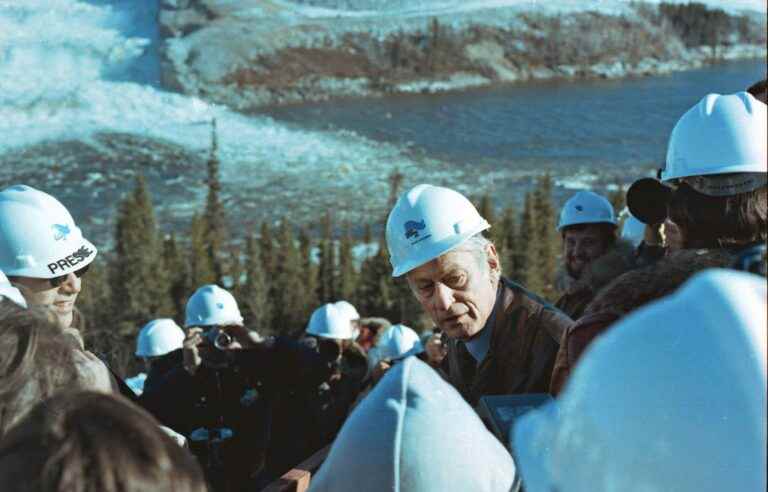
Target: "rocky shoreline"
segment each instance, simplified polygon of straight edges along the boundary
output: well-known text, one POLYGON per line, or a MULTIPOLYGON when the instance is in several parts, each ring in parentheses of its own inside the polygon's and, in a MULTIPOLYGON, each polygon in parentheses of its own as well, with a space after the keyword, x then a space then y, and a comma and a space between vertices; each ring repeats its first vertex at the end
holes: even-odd
POLYGON ((295 3, 272 1, 244 1, 236 8, 222 0, 167 0, 160 6, 160 31, 164 39, 160 48, 163 84, 169 88, 245 111, 265 106, 404 93, 435 93, 534 80, 608 78, 655 75, 697 68, 717 62, 741 59, 766 58, 766 45, 735 42, 732 35, 727 43, 690 47, 677 38, 666 23, 655 20, 651 7, 626 4, 620 12, 604 13, 590 11, 560 12, 531 12, 519 7, 493 8, 466 13, 436 12, 405 16, 386 13, 375 18, 354 12, 334 15, 319 10, 298 10, 295 3))

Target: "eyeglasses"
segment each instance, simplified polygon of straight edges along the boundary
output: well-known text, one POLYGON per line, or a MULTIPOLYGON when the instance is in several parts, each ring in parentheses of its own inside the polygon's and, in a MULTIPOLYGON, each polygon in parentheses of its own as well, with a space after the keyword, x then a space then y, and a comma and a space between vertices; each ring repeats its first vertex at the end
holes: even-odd
MULTIPOLYGON (((58 287, 66 281, 68 277, 68 274, 48 279, 52 287, 58 287)), ((88 271, 90 265, 87 265, 73 272, 79 279, 88 271)))

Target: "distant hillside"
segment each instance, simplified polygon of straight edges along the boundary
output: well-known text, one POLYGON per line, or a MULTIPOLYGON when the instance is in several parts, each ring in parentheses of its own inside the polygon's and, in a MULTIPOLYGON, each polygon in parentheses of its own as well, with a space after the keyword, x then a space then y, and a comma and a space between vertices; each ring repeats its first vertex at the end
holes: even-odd
MULTIPOLYGON (((726 59, 766 57, 766 18, 764 13, 718 9, 703 4, 658 3, 576 0, 561 2, 535 2, 515 0, 416 1, 338 0, 247 0, 236 2, 221 0, 171 0, 163 2, 159 18, 163 42, 161 48, 163 83, 170 88, 245 110, 264 105, 320 100, 338 97, 364 97, 391 93, 432 92, 535 79, 559 78, 611 78, 662 73, 696 67, 726 59)), ((748 0, 736 4, 751 5, 748 0)))

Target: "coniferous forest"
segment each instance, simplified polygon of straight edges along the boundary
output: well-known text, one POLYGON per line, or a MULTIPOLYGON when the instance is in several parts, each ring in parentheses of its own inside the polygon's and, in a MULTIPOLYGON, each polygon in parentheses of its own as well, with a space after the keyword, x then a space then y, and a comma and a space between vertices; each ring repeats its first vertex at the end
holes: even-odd
MULTIPOLYGON (((247 326, 263 335, 299 336, 313 310, 324 303, 344 299, 354 304, 362 316, 381 316, 421 331, 432 327, 403 279, 393 279, 383 232, 387 217, 372 217, 361 236, 353 237, 349 223, 336 223, 329 212, 311 229, 294 225, 288 217, 274 223, 263 222, 258 231, 248 231, 247 237, 234 237, 227 226, 227 212, 220 198, 221 188, 214 121, 212 145, 207 164, 207 199, 192 219, 187 234, 164 234, 156 219, 152 198, 144 177, 139 175, 131 192, 118 204, 113 251, 102 251, 89 270, 77 305, 83 317, 86 344, 109 361, 112 367, 125 377, 140 370, 134 354, 136 335, 143 325, 154 318, 171 317, 183 326, 185 301, 200 286, 212 282, 232 291, 239 303, 247 326)), ((481 215, 493 225, 486 235, 497 246, 504 275, 552 301, 556 296, 554 283, 561 245, 556 229, 558 211, 551 200, 553 182, 548 174, 539 178, 534 189, 526 194, 522 211, 503 206, 487 195, 472 197, 481 215)), ((390 178, 389 210, 401 192, 403 176, 395 172, 390 178)), ((624 206, 621 188, 609 197, 618 211, 624 206)))

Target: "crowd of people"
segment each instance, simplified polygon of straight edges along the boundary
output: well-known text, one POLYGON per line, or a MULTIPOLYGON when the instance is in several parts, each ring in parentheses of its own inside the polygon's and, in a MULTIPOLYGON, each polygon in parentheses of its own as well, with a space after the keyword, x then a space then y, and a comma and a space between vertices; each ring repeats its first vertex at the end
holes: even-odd
POLYGON ((766 490, 766 250, 768 211, 766 81, 745 92, 707 95, 680 118, 671 134, 665 164, 656 178, 639 178, 627 192, 627 209, 618 214, 607 199, 592 191, 576 192, 562 207, 557 229, 562 239, 562 267, 555 282, 561 295, 553 304, 506 276, 495 246, 484 234, 491 226, 466 197, 453 189, 421 183, 398 198, 385 225, 393 277, 402 277, 434 327, 420 334, 404 324, 360 312, 343 300, 318 306, 300 337, 263 337, 248 327, 234 296, 220 285, 201 285, 187 300, 183 327, 171 319, 154 319, 139 330, 135 352, 146 372, 126 382, 84 345, 76 300, 98 248, 87 240, 64 205, 46 192, 20 184, 0 190, 0 491, 256 491, 327 445, 328 455, 311 484, 311 491, 395 490, 408 491, 687 491, 720 490, 759 491, 766 490), (477 411, 488 396, 548 394, 555 398, 514 418, 509 435, 495 435, 477 411))

